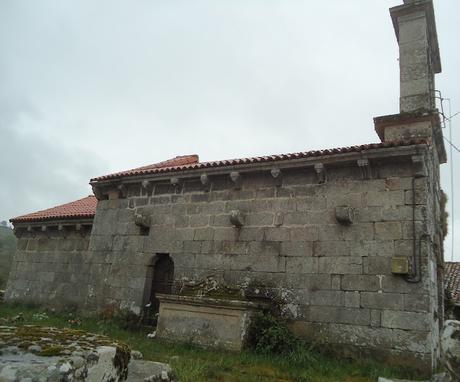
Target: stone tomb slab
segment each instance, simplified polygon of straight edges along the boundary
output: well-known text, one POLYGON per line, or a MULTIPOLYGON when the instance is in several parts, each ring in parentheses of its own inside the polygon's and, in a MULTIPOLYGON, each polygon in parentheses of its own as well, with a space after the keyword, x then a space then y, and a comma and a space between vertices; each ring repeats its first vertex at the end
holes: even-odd
POLYGON ((242 300, 229 300, 205 297, 196 297, 163 294, 157 296, 160 301, 160 307, 157 331, 157 337, 168 340, 193 343, 202 346, 220 348, 228 350, 241 351, 244 345, 249 324, 254 313, 268 306, 264 303, 242 300))

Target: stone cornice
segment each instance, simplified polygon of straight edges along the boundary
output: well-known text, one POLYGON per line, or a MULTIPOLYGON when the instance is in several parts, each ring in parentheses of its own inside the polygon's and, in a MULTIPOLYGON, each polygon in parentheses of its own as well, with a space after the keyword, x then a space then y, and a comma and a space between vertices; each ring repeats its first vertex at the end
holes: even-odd
POLYGON ((438 156, 441 163, 446 163, 447 159, 444 142, 442 134, 440 118, 439 112, 436 110, 431 111, 421 110, 417 112, 404 113, 375 117, 374 122, 375 130, 382 142, 385 141, 385 129, 394 126, 401 126, 405 125, 410 126, 422 122, 430 123, 431 138, 429 138, 430 142, 432 140, 438 152, 438 156))
POLYGON ((49 220, 37 221, 19 222, 14 224, 14 231, 15 235, 19 237, 22 233, 27 232, 46 232, 51 229, 54 229, 58 231, 69 230, 81 231, 85 231, 93 226, 93 219, 68 219, 66 220, 49 220))
POLYGON ((315 172, 315 166, 322 165, 326 168, 331 166, 333 167, 348 166, 351 164, 358 166, 358 160, 366 159, 376 161, 388 160, 406 157, 410 158, 413 155, 419 153, 420 149, 427 149, 427 143, 421 143, 404 146, 396 146, 371 149, 358 152, 353 152, 315 156, 304 158, 265 162, 243 164, 204 168, 190 169, 141 175, 118 179, 112 179, 100 181, 94 181, 90 183, 94 189, 98 190, 99 195, 105 194, 99 190, 117 189, 121 185, 146 184, 150 182, 170 182, 171 178, 177 178, 183 180, 198 179, 202 179, 203 175, 207 177, 224 175, 228 176, 233 172, 237 172, 243 174, 266 172, 270 173, 274 169, 281 171, 291 169, 297 169, 306 168, 315 172))

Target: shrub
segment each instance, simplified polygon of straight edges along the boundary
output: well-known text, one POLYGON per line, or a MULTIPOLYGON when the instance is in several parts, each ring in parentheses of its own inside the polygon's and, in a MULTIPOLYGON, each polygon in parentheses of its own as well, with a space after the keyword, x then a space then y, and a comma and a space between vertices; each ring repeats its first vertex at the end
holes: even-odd
POLYGON ((286 322, 268 313, 256 313, 253 317, 248 330, 248 346, 256 352, 266 354, 272 353, 277 354, 286 354, 296 348, 296 340, 295 338, 288 328, 286 322))
POLYGON ((114 304, 107 304, 100 310, 99 314, 100 318, 104 321, 108 321, 113 320, 117 312, 118 307, 114 304))
POLYGON ((131 311, 126 309, 122 309, 118 308, 115 304, 109 304, 104 307, 99 313, 100 318, 104 322, 111 322, 120 328, 126 330, 130 330, 135 331, 141 328, 141 319, 138 315, 131 311))
POLYGON ((133 312, 129 310, 122 310, 120 311, 119 311, 115 318, 115 321, 120 328, 127 330, 135 331, 140 329, 141 325, 141 319, 138 315, 133 312))

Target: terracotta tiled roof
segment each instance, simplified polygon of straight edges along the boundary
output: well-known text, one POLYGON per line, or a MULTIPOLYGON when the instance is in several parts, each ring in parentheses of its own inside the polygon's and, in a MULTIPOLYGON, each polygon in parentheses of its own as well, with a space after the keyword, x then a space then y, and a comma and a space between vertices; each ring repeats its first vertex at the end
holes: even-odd
POLYGON ((185 166, 199 163, 199 159, 198 155, 185 155, 183 156, 177 156, 171 159, 157 163, 133 169, 120 172, 114 173, 96 178, 90 180, 92 181, 97 180, 109 179, 121 177, 131 176, 152 173, 159 169, 166 168, 172 168, 180 166, 185 166))
POLYGON ((67 219, 88 218, 93 218, 96 210, 97 200, 95 196, 91 195, 90 196, 65 204, 44 210, 21 216, 10 219, 10 223, 15 223, 32 222, 67 219))
POLYGON ((445 262, 445 271, 444 275, 445 279, 445 289, 449 297, 454 304, 460 304, 460 262, 445 262))
POLYGON ((167 161, 152 165, 98 177, 90 180, 94 182, 132 176, 146 175, 150 174, 198 169, 202 169, 214 167, 221 167, 266 162, 272 162, 303 158, 324 156, 344 153, 359 152, 375 149, 403 146, 409 146, 419 144, 427 144, 426 140, 418 140, 395 142, 388 142, 360 145, 348 147, 292 153, 248 158, 234 159, 206 162, 199 162, 196 155, 175 158, 167 161), (178 163, 183 158, 185 158, 183 163, 178 163))

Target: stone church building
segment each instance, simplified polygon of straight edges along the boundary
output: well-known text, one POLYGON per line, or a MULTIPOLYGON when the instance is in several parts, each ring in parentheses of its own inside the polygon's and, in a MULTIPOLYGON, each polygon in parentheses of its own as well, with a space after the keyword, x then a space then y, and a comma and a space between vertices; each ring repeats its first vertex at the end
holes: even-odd
POLYGON ((441 67, 432 0, 404 0, 404 4, 390 9, 400 53, 400 113, 373 119, 380 143, 334 149, 201 163, 196 155, 182 156, 156 164, 91 179, 94 195, 54 208, 11 219, 19 241, 5 296, 6 300, 30 301, 54 307, 74 307, 91 312, 112 304, 145 316, 160 311, 159 328, 174 337, 174 324, 186 335, 188 330, 203 337, 204 344, 225 344, 222 338, 247 318, 246 312, 272 304, 286 318, 295 334, 316 343, 324 343, 356 353, 374 354, 383 361, 415 365, 426 370, 435 369, 440 354, 439 335, 443 320, 442 292, 443 236, 441 225, 439 164, 446 162, 440 119, 435 103, 434 79, 441 67), (203 322, 205 314, 221 321, 203 322))

